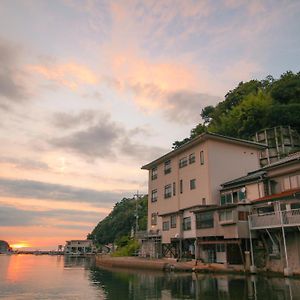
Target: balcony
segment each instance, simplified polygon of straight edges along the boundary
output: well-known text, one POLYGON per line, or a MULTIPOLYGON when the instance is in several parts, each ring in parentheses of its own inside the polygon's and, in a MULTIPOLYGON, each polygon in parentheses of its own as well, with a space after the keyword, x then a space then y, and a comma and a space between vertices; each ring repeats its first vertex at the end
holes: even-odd
POLYGON ((136 232, 135 237, 137 239, 145 239, 150 238, 161 237, 161 232, 158 228, 157 230, 141 231, 136 232))
POLYGON ((287 227, 300 226, 300 209, 291 209, 293 210, 278 211, 270 213, 260 214, 254 214, 249 216, 249 225, 251 230, 263 229, 274 228, 283 227, 281 226, 287 227))

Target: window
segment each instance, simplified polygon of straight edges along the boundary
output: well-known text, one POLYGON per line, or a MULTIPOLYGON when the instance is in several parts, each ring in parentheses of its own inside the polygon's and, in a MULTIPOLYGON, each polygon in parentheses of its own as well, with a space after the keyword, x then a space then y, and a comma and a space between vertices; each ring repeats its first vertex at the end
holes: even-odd
POLYGON ((240 189, 238 193, 238 197, 240 202, 245 200, 246 198, 246 188, 244 187, 240 189))
POLYGON ((191 179, 190 182, 190 190, 192 190, 196 189, 196 179, 191 179))
POLYGON ((171 225, 171 228, 176 228, 176 220, 177 216, 175 215, 171 215, 170 221, 171 225))
POLYGON ((156 202, 157 200, 157 189, 153 190, 152 189, 151 198, 151 202, 156 202))
POLYGON ((231 204, 233 202, 232 198, 232 194, 231 193, 227 193, 225 194, 221 194, 221 205, 231 204))
POLYGON ((243 211, 239 211, 238 214, 238 220, 241 221, 248 221, 248 218, 249 212, 243 211))
POLYGON ((191 164, 195 162, 195 153, 193 153, 189 155, 189 164, 191 164))
POLYGON ((151 216, 151 225, 157 225, 157 213, 152 213, 151 216))
POLYGON ((199 229, 212 228, 214 227, 214 223, 213 212, 206 212, 204 213, 200 213, 196 214, 196 228, 199 229))
POLYGON ((219 214, 219 221, 222 222, 233 221, 233 211, 231 210, 223 210, 225 211, 220 211, 219 214))
POLYGON ((290 207, 291 205, 291 209, 300 209, 300 203, 291 203, 290 207))
POLYGON ((259 215, 264 214, 269 214, 270 212, 270 214, 274 213, 274 207, 273 205, 270 205, 266 206, 257 208, 257 211, 259 215))
POLYGON ((171 184, 169 184, 165 186, 164 193, 164 198, 170 198, 172 195, 172 189, 171 184))
POLYGON ((183 191, 183 180, 180 180, 180 192, 182 195, 183 191))
POLYGON ((163 231, 168 231, 169 229, 169 221, 164 221, 163 224, 163 231))
POLYGON ((206 198, 202 198, 202 205, 206 205, 206 198))
POLYGON ((177 195, 176 194, 176 185, 174 181, 173 183, 173 196, 177 195))
POLYGON ((300 175, 294 175, 286 177, 285 177, 283 181, 283 189, 286 190, 298 188, 300 184, 300 175))
POLYGON ((204 152, 202 151, 200 151, 200 164, 203 165, 204 165, 204 152))
POLYGON ((183 218, 183 229, 184 231, 189 230, 191 230, 191 217, 185 217, 187 218, 183 218))
POLYGON ((166 174, 171 173, 171 160, 169 160, 165 162, 164 165, 164 173, 166 174))
POLYGON ((243 202, 246 198, 246 190, 244 186, 243 188, 242 188, 238 190, 228 192, 228 191, 222 194, 221 195, 221 205, 225 205, 234 203, 243 202))
POLYGON ((151 172, 151 179, 153 180, 157 179, 157 167, 156 167, 152 169, 151 172))
POLYGON ((187 158, 188 157, 184 157, 180 159, 179 162, 179 168, 181 168, 187 166, 188 163, 187 158))

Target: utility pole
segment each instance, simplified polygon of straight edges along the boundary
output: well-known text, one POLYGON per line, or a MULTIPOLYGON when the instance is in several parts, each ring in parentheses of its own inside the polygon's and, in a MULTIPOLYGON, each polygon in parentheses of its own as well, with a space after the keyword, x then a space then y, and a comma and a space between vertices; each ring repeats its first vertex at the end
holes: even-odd
POLYGON ((136 221, 135 228, 135 232, 136 234, 139 228, 138 221, 139 218, 138 213, 138 201, 142 195, 140 194, 139 193, 138 189, 136 194, 134 194, 135 204, 136 204, 135 211, 135 217, 136 221))

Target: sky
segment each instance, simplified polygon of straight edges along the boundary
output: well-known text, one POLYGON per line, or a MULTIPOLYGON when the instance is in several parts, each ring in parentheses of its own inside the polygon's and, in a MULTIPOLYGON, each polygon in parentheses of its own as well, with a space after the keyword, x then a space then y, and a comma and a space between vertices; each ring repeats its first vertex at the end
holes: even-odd
POLYGON ((0 0, 0 213, 0 238, 16 246, 26 246, 32 249, 55 249, 69 239, 84 239, 99 221, 109 214, 115 203, 125 197, 132 197, 135 192, 147 193, 147 172, 139 168, 170 150, 173 142, 189 136, 190 129, 201 121, 201 108, 221 102, 226 93, 241 81, 264 78, 270 74, 277 78, 288 70, 299 73, 300 59, 300 2, 295 0, 249 1, 226 0, 222 1, 160 0, 131 1, 63 0, 0 0))

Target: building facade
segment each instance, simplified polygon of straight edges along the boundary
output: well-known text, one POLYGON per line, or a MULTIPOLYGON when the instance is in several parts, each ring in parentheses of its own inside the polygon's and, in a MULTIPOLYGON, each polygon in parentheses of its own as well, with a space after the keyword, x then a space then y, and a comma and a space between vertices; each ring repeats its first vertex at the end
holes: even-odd
POLYGON ((92 240, 69 240, 71 241, 66 241, 66 244, 64 248, 64 253, 67 255, 80 255, 91 254, 96 252, 96 248, 92 240))
POLYGON ((233 178, 242 176, 254 168, 259 168, 259 152, 266 147, 259 143, 227 137, 218 134, 204 133, 181 147, 172 151, 142 167, 149 171, 148 199, 148 237, 144 239, 144 244, 151 243, 151 239, 162 242, 161 253, 149 254, 151 256, 190 257, 197 257, 197 240, 196 215, 194 211, 198 209, 210 209, 219 205, 219 194, 220 184, 233 178))
MULTIPOLYGON (((249 173, 245 176, 223 183, 220 193, 220 206, 213 212, 217 215, 217 210, 223 213, 223 217, 219 212, 219 222, 210 231, 219 237, 219 244, 225 243, 221 247, 223 254, 229 264, 233 262, 234 258, 240 257, 239 261, 244 263, 247 259, 246 253, 251 253, 251 262, 253 266, 266 270, 270 270, 276 272, 283 272, 287 275, 294 273, 300 274, 300 157, 300 152, 297 152, 255 171, 249 173), (241 245, 240 256, 237 250, 236 254, 228 252, 225 246, 228 242, 228 236, 229 232, 235 232, 235 241, 241 245), (226 234, 220 235, 218 226, 223 225, 223 219, 226 219, 226 234), (241 207, 247 208, 241 213, 241 207), (231 226, 227 226, 227 221, 231 226)), ((214 259, 218 256, 216 244, 211 243, 214 252, 212 255, 214 259)), ((205 260, 208 254, 206 249, 203 245, 201 254, 205 260)))

